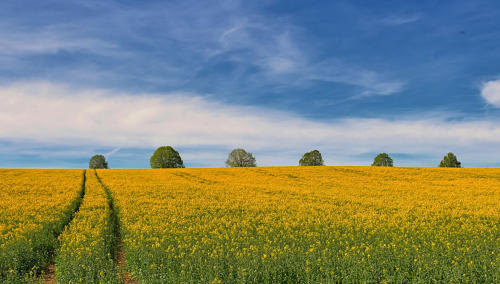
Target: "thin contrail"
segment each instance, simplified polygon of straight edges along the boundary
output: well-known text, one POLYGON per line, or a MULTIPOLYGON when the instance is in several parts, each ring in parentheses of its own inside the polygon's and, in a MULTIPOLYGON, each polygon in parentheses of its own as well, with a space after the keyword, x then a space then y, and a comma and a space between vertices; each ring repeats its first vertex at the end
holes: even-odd
POLYGON ((104 154, 104 156, 108 158, 117 152, 122 148, 119 147, 117 148, 116 148, 109 152, 104 154))

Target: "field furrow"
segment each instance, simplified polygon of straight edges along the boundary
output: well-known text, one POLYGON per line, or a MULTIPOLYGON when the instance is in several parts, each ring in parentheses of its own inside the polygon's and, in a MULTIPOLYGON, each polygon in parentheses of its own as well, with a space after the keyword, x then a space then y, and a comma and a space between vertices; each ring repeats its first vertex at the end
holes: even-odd
POLYGON ((111 217, 113 224, 113 232, 115 240, 114 247, 114 262, 120 276, 122 282, 126 284, 131 283, 138 283, 130 275, 127 271, 126 262, 124 255, 122 239, 121 237, 120 224, 117 213, 117 209, 115 207, 115 203, 114 198, 111 192, 107 186, 103 183, 101 178, 98 175, 96 171, 95 174, 100 184, 105 191, 106 195, 108 199, 108 203, 111 210, 111 217))

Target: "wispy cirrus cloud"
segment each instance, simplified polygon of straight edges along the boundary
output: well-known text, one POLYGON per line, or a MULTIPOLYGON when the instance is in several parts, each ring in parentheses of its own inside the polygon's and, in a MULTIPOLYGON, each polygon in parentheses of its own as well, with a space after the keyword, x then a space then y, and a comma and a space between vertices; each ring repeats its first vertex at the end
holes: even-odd
POLYGON ((289 25, 279 26, 269 30, 269 25, 256 25, 253 20, 251 24, 241 23, 224 31, 220 37, 223 48, 219 52, 231 54, 230 59, 235 61, 259 66, 263 72, 261 81, 275 80, 280 83, 282 76, 286 76, 285 84, 298 85, 312 81, 320 81, 344 84, 357 87, 361 90, 350 99, 356 99, 367 96, 376 95, 391 95, 399 92, 404 88, 406 81, 393 79, 388 76, 355 64, 351 64, 339 58, 331 57, 319 60, 315 58, 314 51, 307 50, 311 48, 305 45, 300 29, 289 25), (236 55, 231 53, 239 50, 249 51, 236 55), (263 44, 262 37, 266 38, 263 44))
POLYGON ((281 22, 273 23, 263 18, 253 19, 249 18, 222 32, 220 39, 221 47, 219 54, 227 53, 231 54, 235 51, 244 51, 239 55, 231 57, 231 60, 236 60, 243 63, 247 62, 258 66, 269 75, 274 74, 278 75, 281 74, 299 72, 304 66, 308 64, 309 56, 307 52, 307 46, 302 46, 298 42, 299 32, 297 28, 290 24, 285 22, 281 22))
POLYGON ((391 95, 399 92, 403 89, 405 82, 397 80, 392 80, 384 78, 384 76, 374 71, 365 69, 351 64, 347 64, 339 60, 329 59, 321 62, 313 66, 310 70, 306 70, 305 75, 314 80, 321 80, 329 82, 343 83, 360 87, 363 89, 360 93, 351 97, 352 98, 359 98, 374 95, 391 95))
POLYGON ((71 24, 53 23, 48 15, 42 24, 5 23, 0 30, 0 60, 7 64, 9 70, 28 69, 30 78, 37 78, 38 74, 51 74, 46 76, 62 78, 74 83, 84 78, 94 78, 96 85, 112 82, 127 84, 133 76, 139 81, 164 88, 179 89, 189 86, 191 90, 203 85, 204 80, 210 81, 210 85, 220 85, 222 89, 228 89, 224 82, 215 81, 208 77, 217 73, 232 83, 231 91, 236 94, 250 85, 254 88, 273 88, 291 85, 305 87, 316 81, 321 81, 352 86, 354 91, 346 96, 357 98, 369 95, 386 95, 398 93, 405 85, 405 81, 381 70, 374 70, 367 66, 352 63, 335 54, 320 56, 315 44, 321 40, 316 38, 306 29, 295 24, 291 17, 274 17, 254 10, 242 1, 206 2, 185 1, 162 3, 147 3, 137 6, 121 4, 116 2, 101 3, 81 1, 71 4, 86 13, 72 19, 71 24), (27 64, 25 57, 54 55, 60 53, 82 53, 86 55, 68 60, 50 60, 51 69, 39 71, 44 66, 27 64), (107 72, 105 77, 93 76, 97 73, 107 72), (227 71, 223 68, 235 69, 239 71, 227 71))
POLYGON ((422 16, 421 14, 413 14, 409 15, 392 15, 384 18, 380 21, 385 25, 394 26, 397 26, 416 22, 420 20, 421 20, 422 16))
POLYGON ((37 55, 44 54, 53 54, 62 51, 70 52, 75 51, 86 52, 103 55, 113 55, 120 51, 117 45, 108 41, 91 37, 82 37, 71 33, 71 27, 61 26, 54 26, 28 29, 3 25, 0 29, 0 55, 15 56, 37 55))

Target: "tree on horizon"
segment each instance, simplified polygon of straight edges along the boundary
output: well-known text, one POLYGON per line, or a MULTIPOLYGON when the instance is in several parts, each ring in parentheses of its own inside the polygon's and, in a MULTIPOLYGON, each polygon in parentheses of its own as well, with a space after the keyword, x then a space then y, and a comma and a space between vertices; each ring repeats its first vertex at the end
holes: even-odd
POLYGON ((442 161, 440 162, 439 167, 448 167, 461 168, 461 162, 459 162, 455 154, 451 152, 448 153, 448 154, 444 156, 442 161))
POLYGON ((99 154, 97 155, 92 156, 89 162, 89 169, 108 169, 108 164, 104 156, 99 154))
POLYGON ((169 146, 161 146, 154 152, 150 159, 150 164, 152 169, 165 168, 184 168, 183 160, 181 158, 179 154, 173 147, 169 146))
POLYGON ((256 160, 251 153, 241 148, 238 148, 231 151, 226 161, 226 166, 231 167, 256 167, 256 160))
POLYGON ((386 153, 380 153, 375 157, 373 162, 371 166, 378 166, 389 167, 393 167, 393 159, 386 153))
POLYGON ((301 159, 299 161, 299 166, 323 166, 324 164, 324 162, 321 153, 317 150, 312 150, 312 151, 305 153, 301 159))

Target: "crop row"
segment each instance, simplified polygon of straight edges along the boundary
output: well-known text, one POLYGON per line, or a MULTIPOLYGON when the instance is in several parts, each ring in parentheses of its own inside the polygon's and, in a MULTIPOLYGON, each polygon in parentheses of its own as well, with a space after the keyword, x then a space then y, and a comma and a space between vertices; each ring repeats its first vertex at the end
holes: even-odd
POLYGON ((94 170, 85 172, 69 170, 0 170, 0 205, 4 205, 0 208, 0 282, 6 283, 30 282, 53 276, 44 275, 50 262, 55 261, 55 279, 61 283, 121 283, 120 278, 115 268, 114 262, 116 241, 115 236, 115 218, 109 193, 100 183, 94 170))
POLYGON ((65 225, 71 220, 73 213, 79 206, 84 189, 85 175, 82 176, 82 170, 0 170, 0 282, 27 280, 32 279, 41 272, 53 256, 53 252, 57 245, 57 237, 62 231, 65 225))
POLYGON ((86 187, 84 199, 75 217, 59 238, 61 245, 57 251, 55 263, 56 267, 56 278, 59 283, 120 283, 119 278, 114 266, 115 240, 113 216, 113 212, 110 206, 110 201, 104 189, 99 182, 94 171, 87 171, 86 187))

